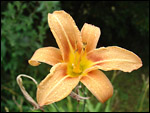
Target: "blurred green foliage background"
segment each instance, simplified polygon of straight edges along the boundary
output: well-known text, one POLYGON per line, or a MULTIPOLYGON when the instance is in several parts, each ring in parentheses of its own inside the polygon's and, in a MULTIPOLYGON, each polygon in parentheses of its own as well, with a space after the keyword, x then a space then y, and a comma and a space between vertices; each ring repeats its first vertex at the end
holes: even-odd
MULTIPOLYGON (((17 84, 16 79, 17 75, 23 73, 31 76, 39 82, 48 74, 51 67, 46 64, 42 64, 37 67, 33 67, 28 64, 28 60, 30 59, 33 54, 35 50, 41 47, 51 46, 58 47, 54 38, 48 26, 47 17, 48 13, 51 13, 56 10, 64 10, 70 14, 74 19, 80 30, 85 22, 100 27, 102 33, 97 47, 106 46, 110 46, 114 45, 122 47, 134 52, 142 59, 143 63, 143 67, 138 70, 131 73, 125 73, 121 72, 115 79, 112 84, 117 92, 117 94, 111 102, 110 100, 111 106, 107 107, 108 102, 102 105, 88 92, 92 99, 88 100, 85 107, 85 111, 94 111, 92 110, 101 111, 149 111, 149 81, 147 82, 148 87, 148 91, 145 93, 146 84, 146 80, 149 76, 149 1, 141 1, 136 2, 130 1, 116 1, 112 2, 106 1, 75 1, 77 2, 69 1, 48 1, 36 1, 30 2, 20 1, 10 2, 6 1, 2 1, 1 4, 1 72, 1 111, 35 111, 30 109, 33 107, 26 101, 21 92, 17 84), (141 75, 144 75, 143 80, 141 75)), ((57 103, 58 108, 62 111, 76 111, 77 101, 68 97, 67 98, 57 103)), ((36 88, 32 82, 32 81, 25 79, 24 84, 26 88, 31 95, 35 99, 36 92, 36 88)), ((50 105, 45 108, 48 111, 57 111, 53 105, 50 105)), ((103 72, 109 77, 107 78, 111 79, 112 75, 115 72, 111 71, 109 72, 103 72)), ((79 103, 82 105, 84 103, 79 103)))

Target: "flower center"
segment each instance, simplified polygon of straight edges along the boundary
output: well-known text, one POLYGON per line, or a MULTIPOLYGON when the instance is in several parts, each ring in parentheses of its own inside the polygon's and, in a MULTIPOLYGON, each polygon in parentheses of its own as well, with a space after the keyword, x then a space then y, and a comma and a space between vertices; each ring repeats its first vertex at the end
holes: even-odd
POLYGON ((86 58, 86 53, 84 49, 84 47, 80 53, 76 50, 74 52, 70 53, 69 57, 69 61, 67 67, 67 75, 69 75, 71 77, 76 77, 82 75, 82 76, 85 75, 84 70, 90 67, 90 66, 92 62, 86 58))
POLYGON ((82 71, 81 67, 80 69, 80 64, 74 65, 74 63, 72 64, 73 70, 71 70, 75 73, 81 73, 82 71))

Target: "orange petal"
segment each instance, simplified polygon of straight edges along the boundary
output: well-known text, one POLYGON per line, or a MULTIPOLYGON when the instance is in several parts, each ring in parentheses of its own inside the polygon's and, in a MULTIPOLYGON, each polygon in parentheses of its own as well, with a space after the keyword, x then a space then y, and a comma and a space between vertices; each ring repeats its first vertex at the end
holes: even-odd
POLYGON ((69 60, 68 59, 69 52, 75 49, 81 50, 82 46, 81 36, 80 32, 77 27, 74 21, 70 15, 64 11, 56 11, 52 14, 48 13, 48 19, 49 27, 50 27, 53 34, 62 53, 63 59, 65 61, 69 60))
POLYGON ((110 98, 113 94, 113 87, 111 83, 104 73, 98 70, 96 70, 89 72, 88 75, 82 77, 80 81, 85 85, 98 100, 103 103, 110 98))
POLYGON ((54 65, 62 61, 62 58, 60 50, 56 48, 52 47, 46 47, 38 49, 37 49, 30 60, 28 61, 30 65, 34 66, 38 66, 40 63, 38 62, 43 62, 49 64, 50 65, 54 65))
POLYGON ((100 33, 100 28, 93 25, 92 25, 85 23, 81 31, 81 34, 83 43, 86 43, 87 44, 85 50, 86 48, 87 53, 88 52, 92 50, 95 49, 99 39, 101 32, 100 33))
POLYGON ((41 106, 50 104, 58 101, 63 99, 69 95, 74 88, 75 88, 79 81, 79 78, 77 77, 69 77, 66 75, 66 71, 67 65, 63 63, 60 63, 60 64, 55 67, 56 66, 52 67, 56 69, 52 69, 53 71, 48 75, 47 76, 39 85, 37 91, 37 100, 39 105, 41 106))
POLYGON ((130 72, 141 67, 142 66, 142 62, 140 58, 135 54, 132 52, 122 48, 115 46, 111 46, 109 47, 105 47, 107 48, 103 47, 98 49, 96 49, 88 53, 87 57, 94 62, 96 62, 92 65, 97 66, 98 66, 99 69, 106 70, 106 71, 109 70, 121 70, 125 72, 130 72))

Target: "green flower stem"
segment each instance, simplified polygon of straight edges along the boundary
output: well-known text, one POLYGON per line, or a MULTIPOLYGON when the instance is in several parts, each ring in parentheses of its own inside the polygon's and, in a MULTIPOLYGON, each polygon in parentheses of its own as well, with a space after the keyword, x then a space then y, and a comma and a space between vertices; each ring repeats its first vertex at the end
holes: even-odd
MULTIPOLYGON (((144 81, 143 89, 144 89, 143 95, 141 99, 140 104, 138 111, 139 112, 141 112, 143 107, 144 100, 146 96, 147 92, 149 88, 149 77, 146 81, 144 78, 143 82, 144 81)), ((145 77, 145 76, 144 75, 144 77, 145 77)))
MULTIPOLYGON (((80 85, 82 85, 82 89, 83 95, 84 97, 88 96, 86 94, 87 90, 86 87, 83 86, 83 84, 80 85), (84 87, 84 88, 83 89, 83 87, 84 87)), ((83 103, 82 112, 86 111, 85 110, 86 102, 86 98, 83 103)))
POLYGON ((73 112, 73 108, 71 100, 71 97, 68 96, 67 98, 68 102, 67 104, 69 113, 70 112, 73 112))
MULTIPOLYGON (((86 111, 85 110, 86 101, 85 99, 83 103, 82 112, 86 111)), ((85 94, 84 92, 84 96, 87 96, 85 94)))
POLYGON ((57 112, 61 112, 60 111, 57 105, 55 104, 57 103, 53 103, 53 105, 57 111, 57 112))

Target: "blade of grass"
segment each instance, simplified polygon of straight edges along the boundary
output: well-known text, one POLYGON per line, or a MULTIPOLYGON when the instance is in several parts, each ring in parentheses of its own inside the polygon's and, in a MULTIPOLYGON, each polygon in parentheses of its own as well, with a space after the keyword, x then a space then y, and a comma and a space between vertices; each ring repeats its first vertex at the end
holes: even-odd
POLYGON ((53 103, 53 105, 57 111, 57 112, 61 112, 60 111, 57 105, 55 104, 57 103, 53 103))
POLYGON ((138 107, 137 106, 138 112, 141 112, 143 108, 143 104, 148 90, 149 88, 149 77, 146 79, 144 74, 142 74, 143 84, 143 90, 141 96, 140 102, 138 103, 140 103, 138 107))
POLYGON ((69 95, 67 98, 68 104, 67 102, 68 112, 73 112, 73 108, 71 100, 71 97, 69 95))

